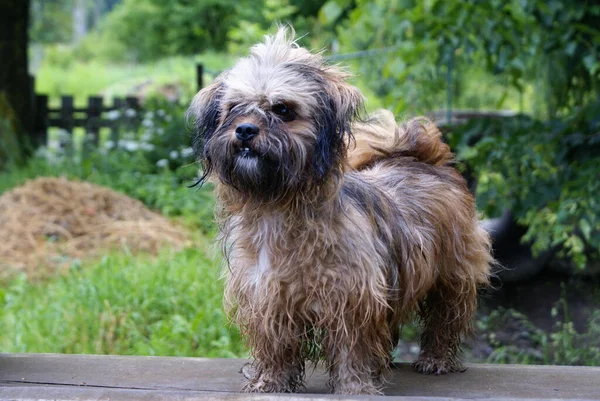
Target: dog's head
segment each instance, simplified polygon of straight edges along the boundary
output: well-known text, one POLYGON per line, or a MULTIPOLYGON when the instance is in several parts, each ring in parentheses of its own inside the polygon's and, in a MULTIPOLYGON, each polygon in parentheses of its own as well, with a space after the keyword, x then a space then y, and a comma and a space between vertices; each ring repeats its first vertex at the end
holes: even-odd
POLYGON ((312 185, 320 185, 343 161, 346 140, 345 136, 350 135, 350 123, 361 107, 363 98, 359 90, 344 81, 348 74, 335 66, 327 65, 322 57, 298 46, 287 29, 282 28, 273 36, 266 37, 264 42, 252 47, 249 56, 238 61, 234 67, 220 75, 212 84, 199 92, 192 102, 189 113, 195 123, 196 132, 194 147, 197 158, 203 162, 205 178, 214 173, 221 182, 247 195, 264 199, 274 200, 312 185))

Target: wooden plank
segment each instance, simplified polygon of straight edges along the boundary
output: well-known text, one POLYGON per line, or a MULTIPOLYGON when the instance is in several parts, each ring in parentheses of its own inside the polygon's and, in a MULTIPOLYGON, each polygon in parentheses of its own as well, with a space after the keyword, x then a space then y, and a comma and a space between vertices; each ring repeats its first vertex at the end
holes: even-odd
POLYGON ((39 145, 43 145, 47 144, 48 130, 48 101, 49 99, 47 95, 36 95, 34 98, 34 104, 35 108, 34 110, 33 137, 34 143, 39 145))
POLYGON ((69 136, 69 139, 63 138, 59 138, 60 147, 66 150, 67 154, 72 155, 73 149, 73 130, 75 125, 74 122, 74 100, 73 96, 61 96, 60 122, 58 126, 65 130, 69 136))
MULTIPOLYGON (((0 354, 0 398, 31 399, 155 399, 184 399, 204 398, 209 394, 215 399, 247 400, 252 399, 262 400, 275 399, 265 396, 253 397, 238 393, 245 379, 239 371, 246 361, 237 359, 215 359, 193 358, 39 354, 0 354)), ((427 376, 414 373, 408 364, 400 364, 393 369, 385 393, 393 399, 412 397, 419 399, 443 398, 450 399, 575 399, 600 400, 600 367, 580 367, 513 365, 490 365, 482 364, 470 365, 465 373, 440 376, 427 376)), ((307 384, 305 393, 283 399, 329 399, 326 383, 327 377, 321 368, 307 371, 307 384)), ((370 399, 362 397, 340 398, 335 399, 370 399)))
POLYGON ((95 146, 97 146, 99 142, 99 134, 101 115, 103 107, 103 98, 98 96, 89 96, 88 99, 87 126, 86 127, 86 137, 84 141, 89 141, 95 146))
POLYGON ((124 100, 118 97, 113 97, 113 105, 112 109, 119 112, 119 117, 112 121, 107 121, 111 130, 110 140, 116 144, 119 140, 120 124, 122 117, 124 105, 125 104, 124 100))

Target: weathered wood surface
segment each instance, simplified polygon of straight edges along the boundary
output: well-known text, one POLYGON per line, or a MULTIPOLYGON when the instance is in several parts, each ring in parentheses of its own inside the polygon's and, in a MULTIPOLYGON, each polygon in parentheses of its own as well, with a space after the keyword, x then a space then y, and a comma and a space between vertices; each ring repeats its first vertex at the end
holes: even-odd
POLYGON ((600 367, 523 366, 471 364, 465 373, 440 376, 426 376, 414 373, 408 364, 400 364, 393 369, 386 392, 386 397, 368 397, 336 396, 327 394, 326 377, 321 369, 309 373, 307 387, 303 394, 287 395, 251 395, 238 393, 244 380, 240 370, 246 360, 222 359, 78 355, 36 354, 0 354, 0 399, 35 400, 194 400, 198 399, 219 400, 279 400, 332 399, 345 400, 377 399, 408 400, 493 399, 502 400, 543 399, 600 400, 600 367))

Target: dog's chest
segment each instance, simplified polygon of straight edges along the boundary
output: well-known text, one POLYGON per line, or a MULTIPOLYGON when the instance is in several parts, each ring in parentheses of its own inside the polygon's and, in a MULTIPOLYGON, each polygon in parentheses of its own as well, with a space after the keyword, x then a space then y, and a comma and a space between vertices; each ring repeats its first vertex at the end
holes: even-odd
POLYGON ((337 270, 332 261, 332 251, 324 248, 322 239, 318 237, 318 233, 290 231, 285 235, 271 223, 272 230, 258 232, 248 251, 251 261, 246 266, 246 277, 252 284, 253 292, 267 296, 272 299, 279 300, 285 298, 285 302, 299 303, 314 302, 314 309, 318 309, 319 298, 332 291, 335 287, 335 276, 332 272, 337 270))

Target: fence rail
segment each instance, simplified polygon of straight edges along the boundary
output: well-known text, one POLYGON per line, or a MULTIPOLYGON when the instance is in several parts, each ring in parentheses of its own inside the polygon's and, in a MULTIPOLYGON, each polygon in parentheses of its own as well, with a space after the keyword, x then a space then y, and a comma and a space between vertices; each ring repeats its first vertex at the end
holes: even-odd
POLYGON ((112 105, 105 105, 103 97, 99 96, 89 96, 86 107, 74 107, 74 96, 62 96, 60 107, 49 107, 48 103, 49 99, 47 95, 35 95, 35 116, 34 129, 37 143, 46 144, 48 137, 48 129, 52 127, 59 128, 71 136, 74 128, 85 128, 86 136, 92 144, 98 145, 100 128, 109 128, 111 132, 111 140, 118 140, 120 129, 130 129, 136 126, 139 118, 137 115, 141 108, 139 101, 136 97, 112 98, 112 105), (112 118, 105 113, 118 112, 112 118))

